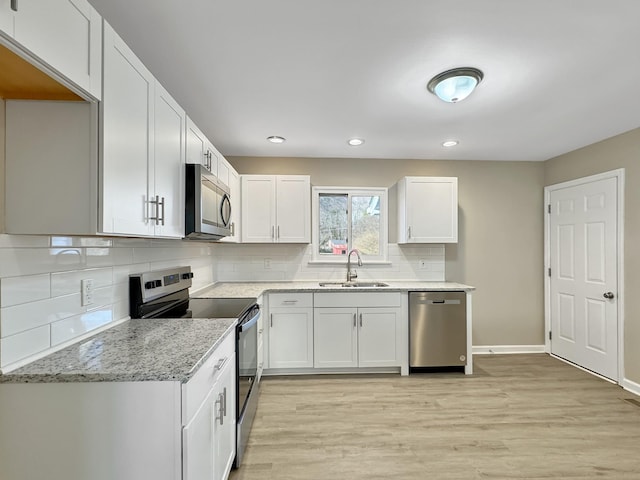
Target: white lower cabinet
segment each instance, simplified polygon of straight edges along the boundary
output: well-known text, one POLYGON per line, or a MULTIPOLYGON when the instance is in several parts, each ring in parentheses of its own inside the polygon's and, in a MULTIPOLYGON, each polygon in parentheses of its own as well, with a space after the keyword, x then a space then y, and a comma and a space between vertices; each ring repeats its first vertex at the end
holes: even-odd
POLYGON ((309 368, 313 366, 313 295, 309 293, 294 293, 290 294, 269 294, 268 341, 268 349, 269 369, 309 368))
POLYGON ((42 479, 53 480, 103 480, 126 479, 181 480, 227 480, 235 454, 236 411, 235 406, 235 336, 232 330, 186 384, 176 381, 35 383, 0 383, 0 478, 10 480, 42 479))
POLYGON ((369 367, 398 366, 401 361, 402 314, 400 308, 352 308, 314 308, 314 368, 369 367))

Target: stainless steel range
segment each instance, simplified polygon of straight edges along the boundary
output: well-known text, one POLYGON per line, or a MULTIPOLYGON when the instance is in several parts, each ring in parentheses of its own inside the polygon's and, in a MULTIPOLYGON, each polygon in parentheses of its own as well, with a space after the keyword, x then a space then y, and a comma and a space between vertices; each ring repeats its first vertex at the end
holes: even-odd
POLYGON ((237 423, 235 468, 240 465, 257 407, 258 391, 259 385, 257 381, 257 322, 260 315, 260 308, 255 298, 189 298, 189 289, 192 284, 193 274, 188 266, 130 275, 130 318, 238 318, 238 325, 236 329, 236 401, 237 423))

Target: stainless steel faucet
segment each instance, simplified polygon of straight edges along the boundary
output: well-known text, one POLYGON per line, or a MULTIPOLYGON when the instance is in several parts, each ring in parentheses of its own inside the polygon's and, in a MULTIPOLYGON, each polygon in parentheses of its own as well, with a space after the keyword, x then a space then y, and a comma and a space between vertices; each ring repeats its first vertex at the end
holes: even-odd
POLYGON ((347 267, 347 283, 349 283, 353 281, 353 279, 357 278, 357 273, 355 270, 351 271, 351 255, 352 253, 356 253, 358 261, 358 266, 362 266, 363 265, 359 250, 358 250, 354 248, 350 250, 348 254, 347 267))

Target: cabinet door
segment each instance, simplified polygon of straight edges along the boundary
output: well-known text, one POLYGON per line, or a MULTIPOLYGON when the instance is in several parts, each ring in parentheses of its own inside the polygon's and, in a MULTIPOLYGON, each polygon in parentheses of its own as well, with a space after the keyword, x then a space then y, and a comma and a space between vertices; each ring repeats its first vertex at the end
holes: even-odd
POLYGON ((298 368, 313 367, 313 309, 309 308, 298 309, 294 308, 285 308, 281 309, 272 309, 269 318, 269 368, 298 368))
POLYGON ((277 209, 276 214, 277 225, 276 226, 276 241, 282 243, 310 243, 311 218, 310 191, 310 176, 291 176, 278 176, 276 189, 277 193, 276 204, 277 209))
POLYGON ((458 224, 457 177, 408 177, 406 185, 406 197, 405 201, 407 222, 406 226, 407 230, 407 243, 457 243, 458 224))
POLYGON ((18 10, 15 14, 15 40, 46 63, 88 92, 98 100, 101 95, 101 18, 95 9, 85 0, 34 0, 26 1, 18 0, 18 10))
POLYGON ((4 33, 7 37, 14 37, 14 12, 11 8, 11 0, 0 0, 0 32, 4 33))
POLYGON ((401 310, 384 308, 359 308, 358 313, 358 366, 363 367, 371 367, 394 366, 400 365, 401 339, 401 330, 400 326, 401 310))
POLYGON ((358 346, 357 335, 358 331, 357 316, 357 308, 315 308, 314 313, 314 368, 358 367, 358 346))
POLYGON ((154 228, 154 235, 158 236, 180 238, 184 236, 184 221, 185 205, 184 192, 185 176, 184 159, 185 153, 184 142, 186 114, 176 101, 156 82, 155 89, 154 132, 154 168, 149 170, 155 174, 149 179, 149 184, 154 187, 150 194, 156 197, 156 201, 151 206, 151 217, 156 217, 154 228))
POLYGON ((100 177, 102 184, 102 207, 101 230, 106 233, 138 235, 152 235, 154 225, 148 220, 149 214, 148 170, 153 157, 152 146, 153 96, 154 78, 111 27, 105 21, 104 30, 104 71, 103 100, 100 105, 102 132, 102 156, 100 177))
POLYGON ((207 151, 206 149, 207 141, 204 135, 190 118, 187 118, 186 149, 186 163, 195 164, 202 164, 206 166, 207 161, 206 158, 207 151))
POLYGON ((209 393, 202 405, 189 424, 183 428, 183 479, 188 480, 214 479, 214 423, 221 407, 221 403, 218 391, 214 388, 209 393))
MULTIPOLYGON (((235 378, 235 353, 227 361, 222 369, 215 388, 218 394, 219 402, 218 411, 214 421, 213 433, 214 441, 214 480, 224 480, 228 477, 235 456, 236 446, 236 412, 235 407, 236 403, 235 378)), ((210 477, 200 477, 203 478, 212 478, 210 477)))
POLYGON ((275 206, 276 202, 275 187, 275 177, 268 175, 243 175, 241 178, 241 208, 242 212, 241 225, 242 243, 271 243, 275 241, 275 206))
POLYGON ((225 185, 230 186, 230 165, 222 155, 218 153, 218 163, 217 176, 219 181, 225 185))

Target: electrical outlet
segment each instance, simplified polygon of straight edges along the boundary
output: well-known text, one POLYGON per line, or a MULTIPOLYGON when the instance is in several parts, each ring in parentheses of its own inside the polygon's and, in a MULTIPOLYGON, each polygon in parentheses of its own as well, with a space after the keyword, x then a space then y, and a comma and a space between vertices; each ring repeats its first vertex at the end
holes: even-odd
POLYGON ((426 260, 422 260, 422 259, 418 261, 419 267, 419 269, 427 269, 427 264, 426 260))
POLYGON ((92 279, 82 279, 81 282, 81 300, 82 306, 92 305, 93 303, 94 287, 92 279))
POLYGON ((271 269, 271 259, 269 258, 265 258, 264 261, 264 269, 271 269))

